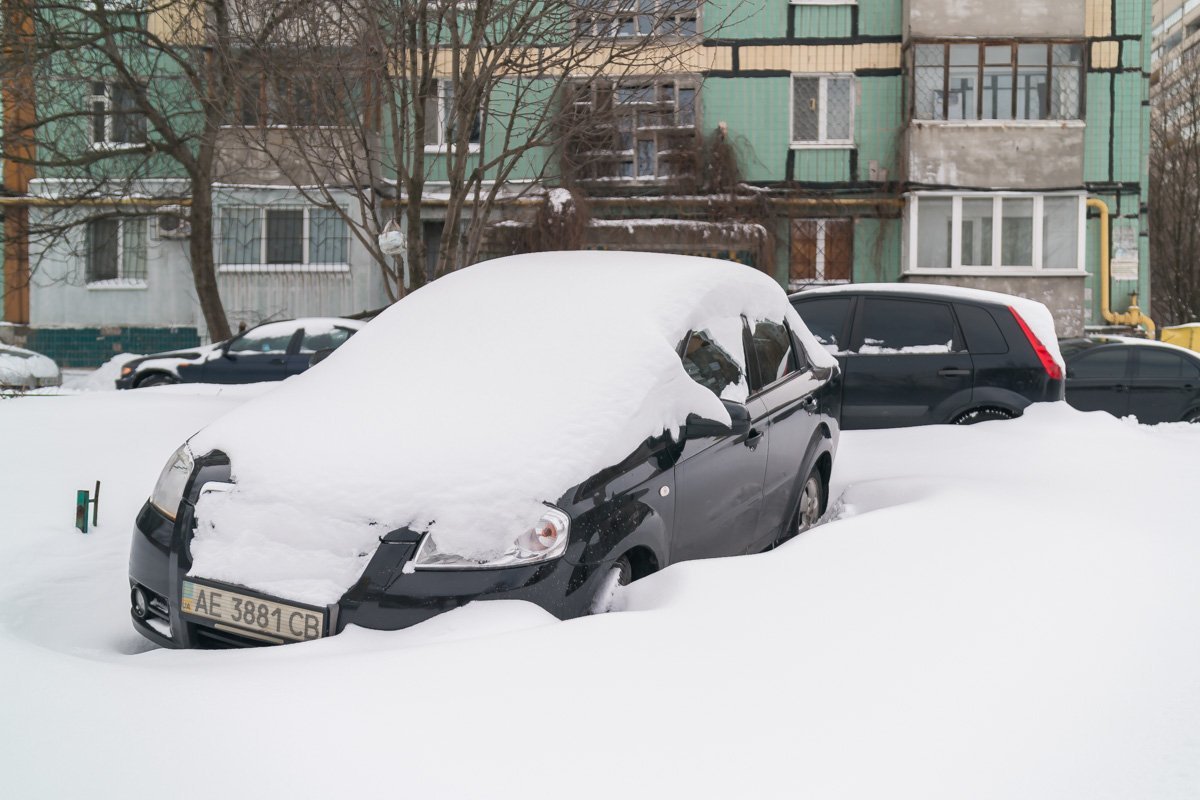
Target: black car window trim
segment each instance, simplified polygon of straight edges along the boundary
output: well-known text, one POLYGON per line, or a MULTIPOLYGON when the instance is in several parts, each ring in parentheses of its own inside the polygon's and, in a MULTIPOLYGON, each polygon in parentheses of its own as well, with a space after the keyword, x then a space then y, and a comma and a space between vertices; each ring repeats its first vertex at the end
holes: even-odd
POLYGON ((1132 346, 1134 359, 1132 359, 1130 376, 1133 380, 1148 381, 1175 381, 1182 382, 1196 379, 1197 362, 1186 355, 1155 347, 1139 346, 1132 346), (1142 356, 1151 351, 1176 359, 1179 366, 1179 375, 1173 378, 1157 377, 1147 377, 1140 374, 1142 356), (1183 374, 1185 365, 1194 371, 1190 377, 1183 374))
POLYGON ((1127 383, 1133 375, 1134 354, 1129 352, 1128 345, 1099 345, 1084 351, 1077 357, 1068 362, 1068 373, 1066 377, 1073 380, 1094 381, 1106 382, 1115 380, 1127 383), (1071 374, 1080 363, 1101 354, 1115 352, 1124 354, 1125 360, 1123 374, 1119 375, 1079 378, 1071 374))
POLYGON ((296 329, 292 336, 286 349, 286 355, 295 355, 299 354, 300 345, 302 341, 304 333, 304 329, 302 325, 296 329))
POLYGON ((886 292, 871 293, 873 298, 943 306, 948 313, 953 329, 950 353, 928 353, 861 354, 859 350, 863 343, 862 339, 867 295, 858 296, 859 302, 854 307, 852 336, 849 341, 850 346, 847 350, 847 355, 873 357, 879 355, 902 355, 906 356, 923 355, 946 355, 967 354, 966 344, 951 303, 932 298, 914 297, 886 292))

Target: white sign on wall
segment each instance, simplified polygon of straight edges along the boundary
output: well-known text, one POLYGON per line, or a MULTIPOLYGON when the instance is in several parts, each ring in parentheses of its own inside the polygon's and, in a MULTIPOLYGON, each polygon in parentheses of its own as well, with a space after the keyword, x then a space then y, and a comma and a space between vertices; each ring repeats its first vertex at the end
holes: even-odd
POLYGON ((1139 264, 1139 225, 1137 220, 1118 220, 1113 221, 1113 231, 1110 267, 1112 280, 1133 281, 1138 280, 1139 264))

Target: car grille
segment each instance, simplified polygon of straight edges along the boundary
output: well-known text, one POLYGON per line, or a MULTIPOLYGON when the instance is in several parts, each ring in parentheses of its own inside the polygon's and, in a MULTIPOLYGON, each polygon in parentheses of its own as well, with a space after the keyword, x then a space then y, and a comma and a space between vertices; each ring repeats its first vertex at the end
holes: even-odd
POLYGON ((195 625, 192 627, 193 639, 197 646, 204 649, 224 649, 268 646, 270 643, 202 625, 195 625))

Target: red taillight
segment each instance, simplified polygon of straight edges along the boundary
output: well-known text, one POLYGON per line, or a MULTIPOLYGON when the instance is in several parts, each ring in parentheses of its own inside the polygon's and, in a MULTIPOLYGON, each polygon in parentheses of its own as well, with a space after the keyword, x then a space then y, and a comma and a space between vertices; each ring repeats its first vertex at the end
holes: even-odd
POLYGON ((1030 328, 1015 308, 1009 306, 1010 311, 1037 355, 1044 369, 1052 380, 1062 380, 1063 376, 1062 370, 1051 354, 1030 328))

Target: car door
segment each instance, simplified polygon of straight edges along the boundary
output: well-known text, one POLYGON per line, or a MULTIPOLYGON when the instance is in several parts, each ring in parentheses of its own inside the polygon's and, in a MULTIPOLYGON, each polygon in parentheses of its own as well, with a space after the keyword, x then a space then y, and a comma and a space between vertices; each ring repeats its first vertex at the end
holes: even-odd
POLYGON ((1105 411, 1119 417, 1129 414, 1129 392, 1130 348, 1123 346, 1111 346, 1090 349, 1082 352, 1068 362, 1065 398, 1069 405, 1082 411, 1105 411))
POLYGON ((768 459, 767 411, 760 399, 748 398, 749 388, 742 328, 744 324, 740 319, 690 333, 680 354, 689 376, 731 405, 741 403, 749 410, 750 428, 743 433, 685 439, 675 468, 676 508, 671 538, 672 561, 733 555, 748 552, 757 541, 757 529, 768 459))
POLYGON ((931 300, 863 295, 854 322, 850 352, 845 355, 842 407, 843 429, 894 427, 947 422, 953 413, 969 406, 973 382, 973 365, 949 304, 931 300))
POLYGON ((763 549, 777 539, 792 515, 802 486, 804 461, 820 420, 815 393, 824 383, 812 380, 812 368, 784 321, 764 320, 755 323, 750 332, 749 347, 752 399, 762 402, 765 408, 768 433, 768 461, 755 549, 763 549))
POLYGON ((1128 412, 1145 424, 1180 421, 1191 407, 1200 388, 1200 359, 1194 359, 1162 347, 1150 346, 1133 347, 1134 355, 1133 372, 1129 387, 1128 412))
POLYGON ((258 326, 233 339, 220 355, 200 366, 198 381, 227 384, 282 380, 291 374, 288 370, 288 353, 294 353, 301 331, 298 321, 284 321, 258 326))

